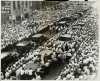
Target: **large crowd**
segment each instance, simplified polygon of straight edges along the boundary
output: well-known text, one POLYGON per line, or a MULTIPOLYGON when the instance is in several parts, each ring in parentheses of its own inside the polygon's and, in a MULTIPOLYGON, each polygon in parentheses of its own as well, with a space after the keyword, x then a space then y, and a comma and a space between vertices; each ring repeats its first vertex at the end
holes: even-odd
MULTIPOLYGON (((97 70, 98 54, 98 48, 97 35, 96 30, 97 32, 97 27, 95 19, 96 19, 94 14, 90 13, 83 18, 78 20, 75 24, 70 27, 62 26, 67 29, 65 30, 55 36, 49 40, 43 45, 38 48, 39 49, 33 50, 33 49, 23 57, 19 58, 17 62, 13 64, 8 67, 7 68, 5 72, 5 76, 2 72, 2 79, 8 79, 15 80, 13 79, 24 80, 28 80, 35 79, 40 80, 44 78, 45 75, 49 73, 49 70, 51 66, 56 67, 60 65, 58 64, 63 64, 65 65, 63 69, 61 71, 58 77, 56 77, 56 80, 75 80, 80 79, 78 80, 88 79, 92 78, 93 80, 96 76, 97 70), (71 35, 72 40, 68 41, 61 41, 57 39, 62 33, 65 34, 71 35), (29 66, 26 64, 30 64, 30 69, 29 66)), ((33 19, 37 19, 38 23, 40 23, 36 17, 38 17, 43 25, 43 21, 47 20, 46 18, 50 19, 47 16, 44 18, 44 16, 42 21, 41 17, 40 19, 41 15, 40 14, 44 15, 48 13, 51 15, 49 16, 55 16, 51 14, 55 13, 53 11, 51 12, 47 11, 49 12, 40 13, 39 16, 37 16, 33 19)), ((62 17, 64 17, 66 16, 62 14, 62 17)), ((57 10, 55 15, 57 16, 57 12, 57 10)), ((58 13, 60 14, 60 12, 59 10, 58 13)), ((75 7, 74 8, 71 7, 73 10, 75 7)), ((52 17, 50 18, 54 18, 54 19, 56 18, 52 17)), ((63 11, 62 9, 61 13, 63 11)), ((67 13, 67 11, 64 12, 67 13)), ((45 21, 44 24, 46 24, 45 21)), ((23 31, 22 34, 24 34, 23 31)), ((38 10, 37 12, 39 13, 38 10)), ((60 30, 62 29, 61 27, 60 30)), ((70 8, 69 9, 70 11, 70 8)))
POLYGON ((97 32, 97 27, 96 27, 97 25, 95 20, 96 18, 97 17, 92 14, 90 14, 87 18, 82 19, 75 25, 78 26, 76 25, 80 23, 84 23, 84 25, 82 26, 76 27, 72 26, 73 30, 72 28, 73 34, 74 36, 73 37, 77 39, 74 39, 80 41, 81 44, 80 45, 79 49, 76 51, 75 52, 71 59, 70 58, 69 64, 66 65, 64 69, 63 69, 61 73, 57 78, 57 80, 85 80, 90 79, 88 80, 92 79, 91 80, 96 78, 97 74, 97 70, 98 58, 98 48, 97 35, 96 30, 97 32))
POLYGON ((59 5, 57 7, 59 6, 61 9, 58 8, 56 10, 54 7, 48 8, 44 10, 40 9, 41 10, 34 10, 30 17, 28 18, 30 19, 26 19, 21 22, 21 24, 15 24, 17 23, 13 24, 12 23, 2 24, 1 29, 2 33, 1 34, 1 48, 5 48, 8 44, 12 44, 16 42, 17 41, 29 36, 30 35, 37 32, 38 31, 40 31, 38 30, 42 28, 41 27, 47 26, 47 25, 52 23, 50 22, 56 22, 54 21, 58 20, 63 17, 69 16, 79 10, 86 9, 87 7, 87 5, 83 6, 85 5, 83 5, 79 7, 80 6, 76 4, 78 4, 77 1, 75 5, 75 3, 73 4, 72 2, 66 3, 62 3, 64 2, 60 3, 60 4, 64 4, 62 5, 57 4, 59 5), (66 6, 66 5, 70 5, 71 6, 66 6), (32 25, 33 26, 28 26, 28 25, 32 25), (65 10, 66 9, 68 10, 65 10))

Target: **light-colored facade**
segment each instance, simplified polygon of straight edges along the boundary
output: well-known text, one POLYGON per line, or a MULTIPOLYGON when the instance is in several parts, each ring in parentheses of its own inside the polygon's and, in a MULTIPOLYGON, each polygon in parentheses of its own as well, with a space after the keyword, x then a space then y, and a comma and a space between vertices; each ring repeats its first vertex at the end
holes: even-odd
POLYGON ((23 17, 24 17, 26 13, 29 13, 30 15, 32 4, 32 2, 30 1, 3 1, 0 3, 4 5, 1 5, 1 15, 2 19, 1 17, 2 21, 2 22, 0 23, 5 24, 8 22, 6 21, 16 20, 16 19, 18 16, 23 17), (9 5, 8 6, 8 4, 9 4, 9 5))
POLYGON ((6 23, 9 19, 9 15, 11 14, 10 3, 9 1, 4 2, 6 1, 2 1, 1 4, 1 24, 6 24, 6 23))
POLYGON ((12 15, 18 16, 16 15, 22 15, 26 13, 29 13, 30 11, 30 7, 31 5, 32 7, 31 2, 27 1, 15 1, 11 2, 11 11, 12 15))
MULTIPOLYGON (((0 1, 2 2, 0 3, 5 5, 1 5, 2 11, 1 16, 2 14, 2 19, 1 17, 2 21, 2 24, 4 24, 10 21, 11 22, 13 22, 13 20, 20 22, 21 22, 20 19, 21 21, 24 17, 25 19, 27 14, 28 16, 31 15, 32 11, 34 11, 36 9, 42 9, 47 7, 45 6, 51 6, 56 4, 53 2, 49 2, 51 3, 44 1, 0 1), (5 7, 9 7, 7 11, 3 10, 3 8, 7 8, 5 7), (9 10, 9 14, 8 12, 9 10), (19 17, 19 21, 18 19, 19 17)), ((58 1, 55 2, 58 3, 58 1)))

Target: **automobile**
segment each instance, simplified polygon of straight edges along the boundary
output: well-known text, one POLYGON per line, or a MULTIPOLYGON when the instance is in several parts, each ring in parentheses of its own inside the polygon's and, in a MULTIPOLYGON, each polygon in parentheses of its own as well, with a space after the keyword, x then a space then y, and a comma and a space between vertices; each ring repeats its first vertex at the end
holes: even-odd
POLYGON ((10 51, 8 52, 2 52, 1 55, 1 63, 2 67, 1 65, 1 70, 3 73, 8 66, 16 61, 17 61, 19 55, 20 54, 15 51, 10 51))
POLYGON ((6 47, 1 49, 1 52, 6 52, 14 50, 15 48, 14 44, 8 44, 6 47))
POLYGON ((61 41, 67 41, 72 40, 72 38, 70 34, 66 34, 59 36, 58 40, 59 39, 61 41))
POLYGON ((82 17, 84 13, 82 12, 77 12, 71 16, 73 20, 77 20, 78 18, 82 17))
POLYGON ((8 52, 4 52, 2 53, 1 54, 1 59, 3 59, 9 55, 9 53, 8 52))
POLYGON ((63 25, 69 26, 69 23, 73 21, 74 20, 70 17, 66 17, 62 18, 53 24, 56 26, 65 26, 63 25))
POLYGON ((31 39, 32 41, 38 43, 36 44, 40 44, 48 39, 45 35, 41 34, 38 34, 31 36, 31 39))
POLYGON ((76 26, 84 26, 85 24, 86 23, 78 22, 80 23, 73 25, 76 26))
POLYGON ((82 12, 77 12, 76 15, 77 13, 80 17, 83 16, 84 13, 82 12))
POLYGON ((72 27, 73 30, 77 29, 81 29, 81 26, 77 25, 76 25, 72 27))
POLYGON ((16 46, 17 52, 21 54, 26 53, 33 47, 34 47, 34 42, 33 42, 30 40, 24 39, 26 40, 22 40, 17 43, 16 42, 16 46))

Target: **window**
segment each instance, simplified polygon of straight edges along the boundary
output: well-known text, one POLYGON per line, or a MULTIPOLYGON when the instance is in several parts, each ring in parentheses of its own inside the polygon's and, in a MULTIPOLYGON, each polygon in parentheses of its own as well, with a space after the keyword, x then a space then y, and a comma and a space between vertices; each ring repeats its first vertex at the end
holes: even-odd
POLYGON ((28 3, 26 0, 26 9, 28 5, 27 3, 28 3))
POLYGON ((16 5, 14 0, 13 3, 13 9, 16 9, 16 5))
POLYGON ((18 1, 18 9, 20 9, 20 1, 18 1))
POLYGON ((5 4, 6 6, 5 1, 1 1, 1 6, 5 6, 5 4))

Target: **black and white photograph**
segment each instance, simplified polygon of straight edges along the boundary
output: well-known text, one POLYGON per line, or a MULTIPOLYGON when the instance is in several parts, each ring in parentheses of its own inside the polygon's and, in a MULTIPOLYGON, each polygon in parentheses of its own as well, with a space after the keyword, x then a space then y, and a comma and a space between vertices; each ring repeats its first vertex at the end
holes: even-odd
POLYGON ((39 1, 17 0, 19 1, 11 0, 1 0, 1 53, 1 70, 0 75, 1 80, 77 80, 94 80, 97 78, 99 69, 98 70, 99 58, 99 44, 98 46, 99 36, 98 15, 97 9, 95 5, 96 1, 83 0, 75 1, 65 0, 67 1, 59 1, 61 0, 55 1, 49 0, 39 1))

